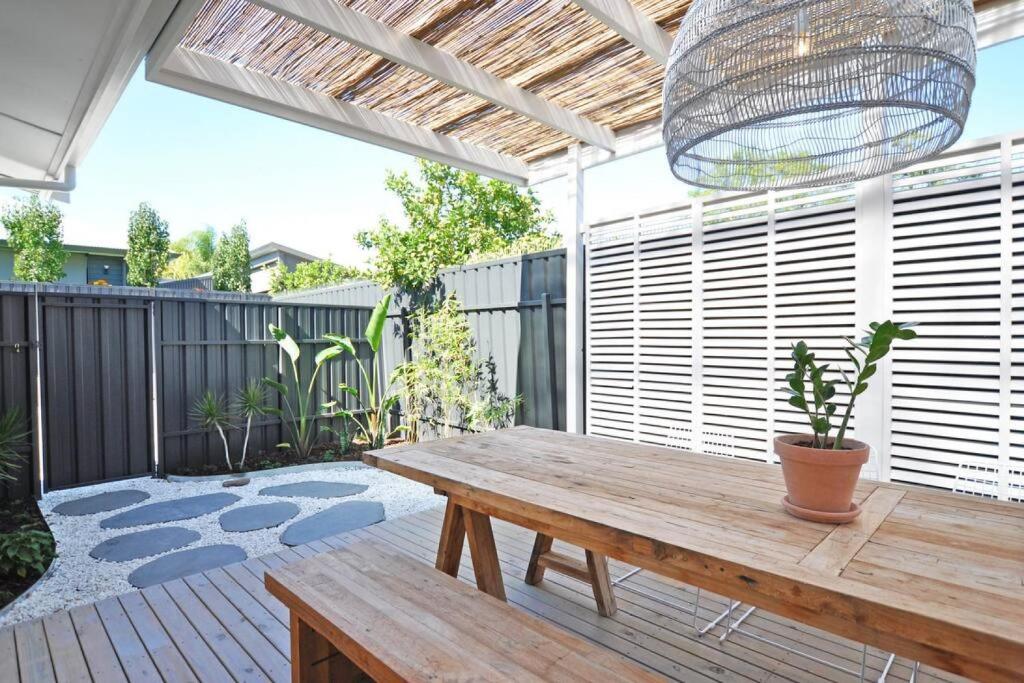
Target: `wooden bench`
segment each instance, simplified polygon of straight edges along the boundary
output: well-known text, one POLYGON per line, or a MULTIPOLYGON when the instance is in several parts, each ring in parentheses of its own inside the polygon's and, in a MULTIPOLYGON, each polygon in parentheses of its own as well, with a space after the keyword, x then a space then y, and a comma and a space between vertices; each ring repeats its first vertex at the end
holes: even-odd
POLYGON ((266 588, 290 610, 292 680, 305 682, 362 680, 368 677, 378 681, 545 681, 660 681, 664 679, 610 651, 583 640, 382 544, 361 541, 342 550, 324 553, 265 573, 266 588))

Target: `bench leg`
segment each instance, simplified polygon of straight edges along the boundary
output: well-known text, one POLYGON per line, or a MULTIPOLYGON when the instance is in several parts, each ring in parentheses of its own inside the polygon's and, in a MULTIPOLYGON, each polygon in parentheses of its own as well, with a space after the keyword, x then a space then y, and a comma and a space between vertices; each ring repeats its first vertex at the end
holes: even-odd
POLYGON ((541 582, 543 579, 546 567, 540 564, 539 560, 541 556, 551 551, 553 541, 553 537, 538 533, 536 537, 535 542, 526 573, 525 582, 529 585, 535 585, 541 582))
POLYGON ((453 577, 458 577, 466 531, 464 514, 462 507, 448 499, 443 522, 435 566, 439 570, 453 577))
POLYGON ((464 524, 469 543, 473 565, 479 589, 501 600, 506 601, 504 586, 489 516, 463 507, 464 524))
POLYGON ((292 683, 360 683, 370 680, 363 671, 335 648, 323 637, 292 612, 290 618, 292 683))

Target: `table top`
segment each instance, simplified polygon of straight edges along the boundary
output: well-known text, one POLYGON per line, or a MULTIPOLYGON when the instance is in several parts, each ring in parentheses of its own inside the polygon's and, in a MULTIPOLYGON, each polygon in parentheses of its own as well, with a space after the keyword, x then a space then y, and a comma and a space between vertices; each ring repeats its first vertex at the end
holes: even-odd
POLYGON ((864 510, 855 522, 840 526, 803 521, 786 514, 780 502, 786 490, 779 466, 691 453, 667 448, 523 427, 390 448, 364 453, 366 463, 437 488, 462 505, 658 573, 950 671, 982 680, 1018 680, 1024 665, 1024 505, 892 484, 861 481, 854 497, 864 510))

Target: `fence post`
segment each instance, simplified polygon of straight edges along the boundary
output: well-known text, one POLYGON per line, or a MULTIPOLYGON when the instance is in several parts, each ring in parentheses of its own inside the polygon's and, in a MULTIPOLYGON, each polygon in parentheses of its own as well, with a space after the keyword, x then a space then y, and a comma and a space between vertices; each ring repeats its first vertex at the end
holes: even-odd
POLYGON ((549 400, 549 406, 551 425, 551 429, 559 429, 559 423, 557 369, 557 360, 555 342, 555 331, 550 293, 545 292, 541 294, 542 313, 544 322, 545 338, 545 355, 548 367, 548 374, 549 390, 546 392, 549 400))
POLYGON ((584 215, 584 175, 580 155, 580 147, 578 143, 567 148, 567 201, 568 215, 564 231, 566 251, 566 337, 565 341, 566 357, 566 430, 571 433, 581 433, 585 431, 584 362, 584 284, 585 254, 581 239, 584 215))
POLYGON ((41 305, 38 286, 35 286, 29 309, 29 323, 30 359, 29 363, 31 380, 34 384, 31 391, 32 399, 31 409, 33 413, 32 418, 35 424, 35 439, 33 439, 32 490, 36 498, 40 499, 45 491, 45 452, 43 411, 44 406, 42 375, 42 366, 41 305))
POLYGON ((152 298, 149 302, 150 326, 151 387, 152 431, 153 444, 152 449, 153 458, 154 476, 163 477, 165 470, 165 464, 162 457, 161 423, 160 416, 161 410, 162 349, 162 328, 158 321, 156 310, 157 306, 157 300, 152 298))

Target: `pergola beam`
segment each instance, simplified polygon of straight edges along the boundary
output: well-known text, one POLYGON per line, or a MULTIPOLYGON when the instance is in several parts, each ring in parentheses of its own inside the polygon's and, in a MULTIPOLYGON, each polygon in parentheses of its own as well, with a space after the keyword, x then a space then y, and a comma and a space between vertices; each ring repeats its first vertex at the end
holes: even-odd
POLYGON ((526 184, 528 167, 522 160, 490 149, 467 143, 359 106, 344 102, 227 62, 183 48, 178 47, 166 54, 161 68, 149 69, 147 76, 152 81, 378 145, 413 155, 430 159, 520 185, 526 184))
POLYGON ((641 12, 628 0, 574 0, 575 4, 620 35, 624 39, 641 50, 657 63, 663 66, 667 64, 672 44, 672 37, 647 15, 641 12))
POLYGON ((615 134, 610 128, 595 123, 431 45, 396 30, 383 23, 333 0, 251 0, 255 4, 345 41, 451 86, 473 94, 492 103, 542 123, 584 142, 609 151, 615 150, 615 134))

